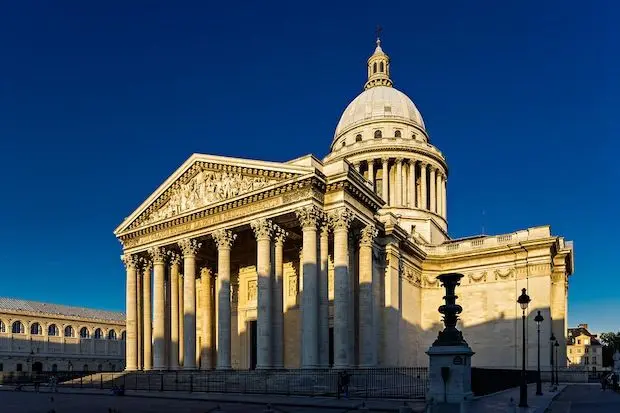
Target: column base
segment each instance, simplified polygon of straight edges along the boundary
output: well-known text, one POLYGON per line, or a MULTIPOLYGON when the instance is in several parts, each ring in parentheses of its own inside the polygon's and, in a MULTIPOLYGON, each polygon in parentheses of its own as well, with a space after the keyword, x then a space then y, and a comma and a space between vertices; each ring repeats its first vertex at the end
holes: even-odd
POLYGON ((336 370, 340 370, 349 369, 351 368, 351 366, 347 364, 334 364, 332 367, 332 369, 336 370))
POLYGON ((230 366, 218 366, 217 365, 216 370, 221 371, 228 371, 232 370, 232 367, 230 366))

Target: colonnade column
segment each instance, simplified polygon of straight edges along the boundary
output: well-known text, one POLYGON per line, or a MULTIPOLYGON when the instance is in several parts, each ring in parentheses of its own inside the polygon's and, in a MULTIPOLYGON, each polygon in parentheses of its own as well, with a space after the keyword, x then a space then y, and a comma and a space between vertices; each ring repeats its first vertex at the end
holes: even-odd
POLYGON ((348 234, 350 225, 353 219, 353 214, 348 208, 339 208, 330 215, 330 220, 334 233, 334 290, 334 336, 333 340, 334 346, 334 368, 347 368, 349 363, 348 323, 349 301, 349 273, 348 234))
POLYGON ((359 341, 360 367, 374 367, 377 363, 377 355, 376 336, 374 320, 373 288, 373 243, 378 231, 373 225, 369 225, 362 229, 359 247, 359 341))
POLYGON ((138 371, 143 369, 143 343, 144 339, 143 334, 143 325, 144 321, 143 316, 143 291, 142 268, 144 264, 144 260, 140 257, 137 269, 137 313, 136 317, 137 321, 137 367, 138 371))
POLYGON ((273 351, 272 360, 272 367, 278 369, 284 368, 284 350, 283 346, 284 338, 284 329, 283 308, 284 304, 283 273, 283 247, 288 233, 283 229, 278 227, 275 231, 274 266, 273 304, 273 340, 272 347, 273 351))
POLYGON ((429 211, 434 212, 436 212, 436 170, 432 165, 430 168, 429 187, 430 185, 429 207, 429 211))
POLYGON ((184 301, 183 305, 184 323, 184 333, 183 342, 184 340, 183 368, 187 370, 192 370, 196 369, 196 254, 201 245, 197 240, 185 239, 178 242, 183 253, 184 267, 184 301))
POLYGON ((442 179, 442 174, 438 171, 437 175, 436 176, 436 184, 437 198, 436 213, 441 216, 442 216, 443 204, 443 198, 442 183, 441 185, 442 179))
POLYGON ((421 202, 419 207, 422 209, 427 209, 427 191, 426 187, 427 177, 426 178, 427 170, 427 164, 423 162, 420 165, 420 180, 421 198, 421 202))
POLYGON ((389 199, 389 167, 388 162, 389 164, 389 158, 382 158, 382 197, 383 199, 386 203, 386 205, 389 205, 390 200, 389 199))
POLYGON ((144 260, 142 281, 143 293, 143 321, 142 325, 143 333, 143 341, 142 345, 143 349, 143 370, 152 370, 152 325, 151 302, 151 276, 152 262, 149 260, 144 260))
POLYGON ((303 236, 303 271, 302 316, 302 355, 301 362, 302 368, 316 368, 319 364, 319 339, 318 328, 319 306, 319 289, 317 253, 317 228, 320 218, 320 211, 314 205, 296 210, 296 214, 301 224, 303 236))
POLYGON ((329 367, 329 292, 328 269, 329 226, 323 215, 321 222, 319 253, 320 266, 319 281, 319 319, 318 323, 319 351, 319 367, 324 368, 329 367))
POLYGON ((225 370, 231 369, 231 308, 230 261, 230 256, 232 245, 237 236, 230 231, 222 229, 214 232, 212 235, 218 249, 218 261, 217 278, 218 290, 217 304, 218 308, 217 313, 218 318, 217 323, 217 340, 216 344, 217 352, 217 368, 225 370))
POLYGON ((443 217, 447 219, 447 179, 445 176, 442 182, 443 200, 443 201, 442 205, 443 209, 442 213, 443 217))
POLYGON ((396 161, 396 171, 395 188, 394 187, 395 194, 395 206, 399 207, 403 205, 402 198, 403 193, 402 182, 402 158, 398 158, 396 161))
POLYGON ((201 270, 201 306, 202 318, 201 322, 202 338, 200 349, 200 366, 201 370, 207 370, 212 368, 213 364, 213 337, 212 333, 213 327, 213 322, 212 317, 214 312, 213 309, 213 302, 212 291, 213 287, 212 282, 212 270, 204 266, 201 270))
POLYGON ((126 350, 126 364, 125 369, 129 371, 137 370, 138 366, 137 359, 137 342, 138 336, 137 313, 137 274, 138 258, 134 255, 123 255, 122 259, 126 267, 127 278, 126 279, 126 350))
POLYGON ((170 286, 171 290, 170 295, 171 296, 170 309, 170 350, 169 358, 170 362, 170 369, 175 370, 179 368, 179 294, 180 254, 172 254, 170 261, 170 286))
POLYGON ((153 300, 153 318, 154 322, 153 331, 153 367, 157 370, 162 370, 166 369, 165 356, 165 268, 165 261, 166 253, 163 248, 155 247, 148 251, 153 263, 154 271, 153 279, 154 283, 153 300))
POLYGON ((272 284, 271 263, 271 238, 273 233, 274 227, 271 221, 266 219, 259 219, 250 223, 257 241, 257 267, 258 287, 257 310, 257 369, 267 369, 271 368, 271 337, 272 319, 271 288, 272 284))
MULTIPOLYGON (((184 364, 184 320, 184 279, 180 271, 178 280, 179 284, 179 295, 178 313, 179 333, 179 365, 181 368, 184 364)), ((178 259, 181 259, 180 255, 178 259)))
POLYGON ((415 170, 416 166, 416 160, 409 160, 409 176, 408 180, 409 190, 409 208, 416 208, 416 174, 415 170))

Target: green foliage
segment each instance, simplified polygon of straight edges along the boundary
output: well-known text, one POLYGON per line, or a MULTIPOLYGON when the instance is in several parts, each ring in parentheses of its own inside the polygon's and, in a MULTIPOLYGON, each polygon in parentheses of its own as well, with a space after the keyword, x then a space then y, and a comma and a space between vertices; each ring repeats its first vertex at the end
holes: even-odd
POLYGON ((620 332, 615 333, 613 332, 609 332, 600 334, 600 340, 603 344, 603 367, 609 367, 613 365, 613 356, 616 351, 620 351, 620 332))

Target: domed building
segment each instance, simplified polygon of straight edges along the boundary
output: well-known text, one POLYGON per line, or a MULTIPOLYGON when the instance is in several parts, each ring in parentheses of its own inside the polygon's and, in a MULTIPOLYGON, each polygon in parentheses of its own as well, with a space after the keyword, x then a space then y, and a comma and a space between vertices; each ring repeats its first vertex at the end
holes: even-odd
MULTIPOLYGON (((451 239, 447 228, 447 162, 441 151, 432 144, 419 110, 406 94, 394 88, 390 74, 391 63, 379 40, 367 63, 368 79, 363 90, 345 109, 337 125, 329 153, 322 161, 310 154, 287 162, 271 162, 198 154, 192 155, 114 230, 121 243, 127 278, 126 370, 332 368, 427 365, 426 351, 443 325, 438 310, 444 291, 436 277, 441 273, 457 272, 465 274, 457 291, 462 311, 459 327, 475 353, 473 365, 512 368, 521 367, 521 310, 516 300, 525 287, 532 300, 526 314, 529 332, 537 330, 534 318, 538 311, 545 317, 540 327, 544 335, 558 337, 560 366, 565 363, 568 280, 573 271, 572 243, 552 234, 549 226, 532 227, 505 234, 451 239)), ((536 366, 536 334, 527 335, 527 365, 536 366)), ((542 339, 542 369, 549 368, 551 347, 542 339)))

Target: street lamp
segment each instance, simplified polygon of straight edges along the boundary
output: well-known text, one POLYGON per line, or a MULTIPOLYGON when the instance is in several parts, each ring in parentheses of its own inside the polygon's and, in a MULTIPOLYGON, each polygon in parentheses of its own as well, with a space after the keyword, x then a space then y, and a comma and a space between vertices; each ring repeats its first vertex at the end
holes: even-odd
POLYGON ((559 385, 559 361, 558 352, 559 344, 556 338, 554 346, 555 348, 556 369, 555 377, 556 379, 556 385, 559 385))
POLYGON ((540 365, 540 328, 541 324, 544 320, 540 310, 539 310, 534 320, 537 326, 537 380, 536 395, 538 396, 543 395, 542 390, 541 376, 540 365))
POLYGON ((557 340, 552 331, 552 333, 550 337, 551 359, 551 387, 552 389, 555 383, 555 371, 554 350, 554 342, 557 340))
POLYGON ((526 292, 526 288, 522 288, 522 294, 518 298, 517 302, 518 302, 522 310, 522 326, 523 330, 522 339, 522 373, 520 389, 520 398, 519 407, 528 407, 527 398, 527 390, 526 367, 526 341, 525 337, 526 331, 526 317, 525 312, 531 300, 526 292))

